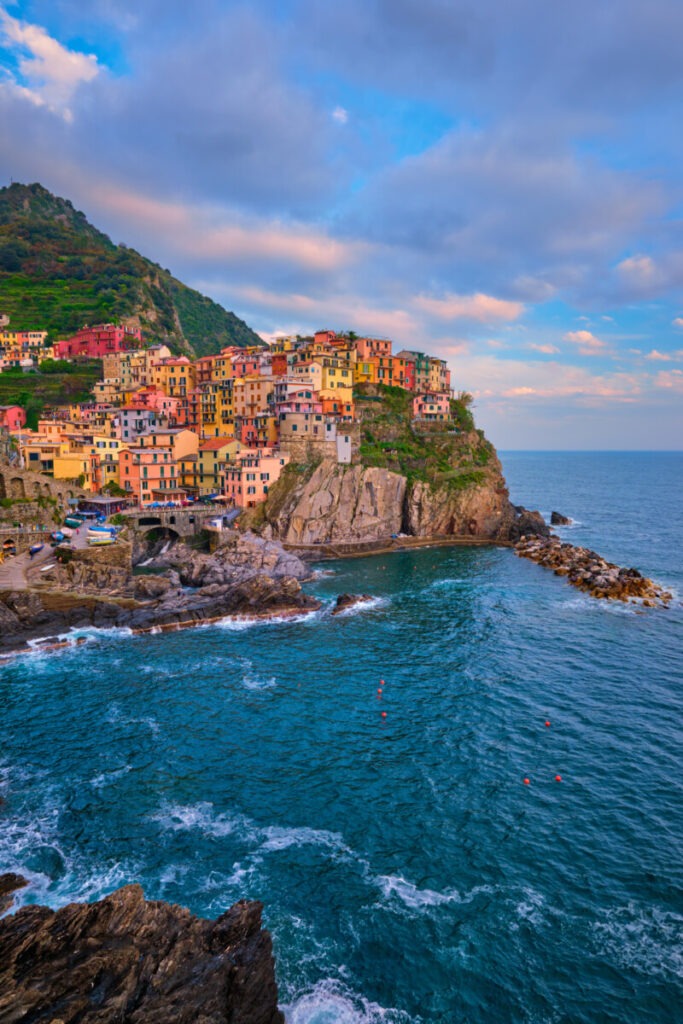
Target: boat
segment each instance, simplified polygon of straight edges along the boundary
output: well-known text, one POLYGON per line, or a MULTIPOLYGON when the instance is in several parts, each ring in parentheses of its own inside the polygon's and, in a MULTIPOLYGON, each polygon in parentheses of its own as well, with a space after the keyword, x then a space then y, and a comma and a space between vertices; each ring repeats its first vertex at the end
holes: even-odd
POLYGON ((64 521, 65 525, 73 529, 77 529, 83 524, 83 520, 74 516, 67 516, 64 521))
POLYGON ((88 533, 87 540, 88 545, 93 546, 102 546, 114 544, 117 538, 108 533, 88 533))
POLYGON ((96 526, 88 526, 88 534, 93 533, 105 533, 113 535, 116 535, 117 531, 117 528, 113 526, 98 525, 96 526))
POLYGON ((29 553, 31 557, 32 557, 44 549, 44 544, 40 543, 42 544, 38 544, 32 545, 29 549, 29 553))

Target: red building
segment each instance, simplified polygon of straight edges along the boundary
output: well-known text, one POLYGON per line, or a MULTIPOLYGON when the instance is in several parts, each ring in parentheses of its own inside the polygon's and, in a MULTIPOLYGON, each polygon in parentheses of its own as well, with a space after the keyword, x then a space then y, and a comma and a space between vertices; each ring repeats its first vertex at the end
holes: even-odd
POLYGON ((15 405, 11 406, 0 406, 0 427, 4 427, 11 432, 20 430, 26 425, 26 412, 21 406, 15 405))
POLYGON ((57 342, 54 347, 56 358, 74 359, 79 358, 87 358, 96 359, 114 353, 140 347, 143 341, 141 329, 125 327, 113 324, 100 324, 92 327, 86 326, 69 339, 65 341, 57 342))

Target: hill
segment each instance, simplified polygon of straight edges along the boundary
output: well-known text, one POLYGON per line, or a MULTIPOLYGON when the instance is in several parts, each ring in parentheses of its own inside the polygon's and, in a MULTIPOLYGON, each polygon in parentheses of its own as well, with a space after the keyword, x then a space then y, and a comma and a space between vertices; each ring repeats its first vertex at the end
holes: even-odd
POLYGON ((9 314, 12 330, 48 329, 51 340, 69 336, 86 323, 118 321, 141 327, 149 340, 167 343, 173 351, 199 356, 213 353, 228 345, 261 344, 261 339, 236 315, 172 277, 171 273, 124 245, 115 245, 108 236, 91 225, 84 214, 74 208, 70 201, 55 196, 39 184, 25 185, 16 183, 0 189, 0 312, 9 314))

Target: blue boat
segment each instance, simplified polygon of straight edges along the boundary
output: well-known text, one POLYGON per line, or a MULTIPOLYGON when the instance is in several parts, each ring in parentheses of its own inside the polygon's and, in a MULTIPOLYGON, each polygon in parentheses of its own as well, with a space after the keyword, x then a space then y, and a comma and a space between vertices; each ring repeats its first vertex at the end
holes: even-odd
POLYGON ((43 550, 45 544, 40 544, 32 545, 29 549, 29 553, 31 558, 36 554, 43 550))

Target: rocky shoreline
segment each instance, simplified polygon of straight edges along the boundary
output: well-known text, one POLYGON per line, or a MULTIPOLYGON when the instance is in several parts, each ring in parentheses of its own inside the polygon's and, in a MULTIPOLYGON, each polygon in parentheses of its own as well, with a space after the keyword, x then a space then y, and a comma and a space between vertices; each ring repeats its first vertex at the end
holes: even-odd
MULTIPOLYGON (((56 911, 40 906, 26 906, 0 920, 0 1021, 45 1021, 54 1024, 114 1024, 121 1021, 186 1024, 284 1024, 284 1017, 278 1006, 271 937, 261 924, 262 903, 241 900, 214 921, 198 918, 180 906, 145 899, 140 885, 127 885, 94 904, 72 903, 56 911)), ((0 876, 0 894, 15 891, 26 883, 19 875, 0 876)))
POLYGON ((40 585, 21 590, 0 593, 0 654, 34 649, 29 642, 43 639, 38 649, 61 647, 69 630, 87 628, 127 628, 136 633, 172 630, 216 622, 229 616, 257 619, 295 615, 317 610, 321 603, 301 589, 301 581, 310 577, 310 569, 295 555, 285 551, 282 545, 247 534, 235 536, 211 555, 178 544, 169 551, 146 559, 148 575, 135 575, 131 559, 131 545, 120 542, 114 547, 84 552, 83 560, 75 559, 64 565, 55 564, 40 580, 40 585))
POLYGON ((524 535, 514 547, 517 555, 531 560, 544 567, 552 569, 556 575, 566 577, 570 584, 598 599, 615 600, 634 603, 650 608, 661 607, 668 608, 674 596, 634 568, 624 568, 607 561, 595 552, 587 548, 574 546, 553 535, 548 537, 530 536, 524 535))

